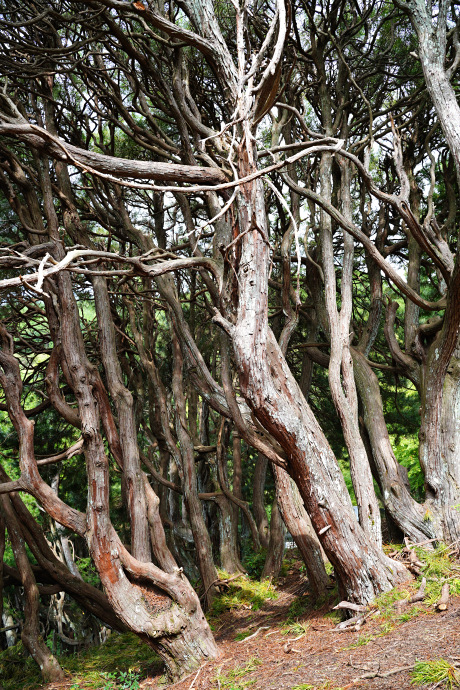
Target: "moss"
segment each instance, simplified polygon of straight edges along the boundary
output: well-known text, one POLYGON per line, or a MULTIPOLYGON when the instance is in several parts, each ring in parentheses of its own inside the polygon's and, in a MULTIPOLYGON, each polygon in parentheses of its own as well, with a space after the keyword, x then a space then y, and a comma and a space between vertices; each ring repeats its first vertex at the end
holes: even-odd
MULTIPOLYGON (((247 576, 242 576, 228 584, 228 590, 215 598, 211 609, 208 615, 211 621, 219 616, 226 611, 243 608, 247 607, 255 611, 259 609, 265 601, 276 599, 278 595, 276 589, 270 580, 257 581, 252 579, 247 576)), ((223 571, 219 571, 219 575, 222 579, 230 576, 223 571)))
POLYGON ((0 676, 3 687, 7 690, 16 690, 19 688, 26 690, 39 687, 42 681, 42 677, 39 668, 32 658, 29 655, 21 642, 0 653, 0 676))
MULTIPOLYGON (((104 644, 71 656, 60 656, 59 661, 62 667, 69 675, 69 680, 81 687, 95 690, 104 687, 110 674, 118 674, 131 670, 142 678, 162 668, 163 663, 150 647, 143 643, 136 635, 129 633, 120 634, 112 633, 104 644)), ((0 653, 0 676, 5 690, 29 690, 40 687, 42 683, 42 678, 37 665, 24 649, 21 642, 14 647, 0 653)))

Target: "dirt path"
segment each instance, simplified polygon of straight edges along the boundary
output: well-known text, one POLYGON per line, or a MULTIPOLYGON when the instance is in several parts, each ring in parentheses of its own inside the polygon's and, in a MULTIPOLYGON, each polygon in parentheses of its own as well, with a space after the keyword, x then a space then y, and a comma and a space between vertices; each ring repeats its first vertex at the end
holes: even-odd
MULTIPOLYGON (((238 690, 245 688, 256 690, 297 690, 348 688, 365 688, 371 690, 402 690, 406 688, 425 687, 412 685, 410 673, 416 661, 442 658, 454 663, 460 662, 460 598, 452 599, 448 611, 436 614, 433 608, 422 606, 418 616, 402 624, 378 616, 364 626, 360 632, 338 633, 335 629, 336 622, 325 616, 329 607, 307 613, 297 620, 308 629, 300 639, 283 634, 283 623, 288 617, 289 607, 299 593, 299 586, 282 591, 278 599, 267 604, 257 613, 247 611, 229 612, 222 617, 216 637, 223 655, 219 660, 205 665, 198 673, 173 686, 168 686, 168 690, 238 690), (255 637, 239 643, 234 637, 241 632, 254 632, 263 627, 255 637)), ((151 679, 145 683, 145 688, 158 688, 157 680, 151 679)))
MULTIPOLYGON (((144 679, 140 684, 140 690, 349 690, 357 687, 366 690, 401 690, 420 687, 445 689, 446 684, 425 686, 411 684, 411 672, 416 661, 443 659, 460 666, 460 597, 451 599, 448 610, 442 613, 436 612, 434 606, 417 604, 418 609, 406 607, 402 619, 398 617, 391 603, 384 606, 370 618, 360 632, 337 632, 338 613, 330 611, 333 605, 332 597, 319 609, 314 608, 315 603, 308 591, 308 585, 299 569, 300 561, 278 585, 278 597, 273 600, 266 600, 258 611, 251 610, 249 606, 226 612, 213 622, 214 633, 221 652, 219 659, 203 665, 199 671, 176 684, 165 686, 161 674, 144 679)), ((46 685, 46 690, 68 690, 73 682, 46 685)))

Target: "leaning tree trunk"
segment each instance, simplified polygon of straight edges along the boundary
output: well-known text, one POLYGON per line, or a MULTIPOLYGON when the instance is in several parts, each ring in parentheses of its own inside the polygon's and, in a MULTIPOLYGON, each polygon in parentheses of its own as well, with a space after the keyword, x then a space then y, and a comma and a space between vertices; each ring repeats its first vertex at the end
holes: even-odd
POLYGON ((287 473, 280 467, 273 465, 272 468, 275 479, 277 501, 284 522, 303 558, 310 586, 315 595, 320 596, 324 594, 330 581, 325 568, 322 549, 305 508, 296 485, 287 473))
POLYGON ((355 380, 363 409, 364 422, 370 441, 372 453, 385 508, 393 520, 406 536, 415 542, 420 542, 435 536, 431 521, 424 519, 426 510, 413 499, 403 480, 400 466, 394 454, 389 436, 386 422, 384 418, 379 382, 375 374, 367 362, 363 353, 356 349, 352 348, 355 380))
POLYGON ((91 366, 87 361, 78 321, 78 314, 72 292, 69 276, 62 274, 58 278, 62 345, 71 378, 71 384, 79 404, 88 478, 87 538, 89 549, 108 597, 116 613, 129 628, 152 646, 163 659, 171 678, 177 678, 191 671, 205 658, 217 656, 218 652, 207 623, 202 613, 197 596, 186 579, 179 573, 166 573, 150 563, 142 563, 128 553, 122 545, 111 524, 109 512, 109 468, 102 437, 99 431, 99 410, 93 392, 93 374, 91 366), (141 580, 148 582, 150 587, 140 587, 135 583, 141 580))
MULTIPOLYGON (((238 201, 238 213, 241 253, 238 270, 239 294, 236 317, 234 325, 217 313, 214 319, 225 329, 232 340, 240 379, 241 391, 257 419, 281 446, 288 458, 287 468, 297 485, 316 532, 329 559, 334 566, 338 581, 340 595, 352 601, 363 603, 371 601, 378 593, 388 590, 399 580, 408 576, 407 569, 385 557, 383 553, 371 544, 356 520, 340 468, 318 423, 304 398, 268 325, 268 278, 270 262, 263 184, 259 179, 240 185, 241 192, 238 201)), ((256 171, 256 152, 252 143, 249 128, 246 124, 243 140, 239 148, 239 176, 243 177, 256 171)))

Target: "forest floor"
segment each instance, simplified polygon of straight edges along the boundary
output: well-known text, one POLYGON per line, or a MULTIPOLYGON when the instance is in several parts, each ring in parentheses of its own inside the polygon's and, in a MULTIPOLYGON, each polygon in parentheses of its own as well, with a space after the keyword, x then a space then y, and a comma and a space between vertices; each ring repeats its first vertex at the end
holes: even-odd
MULTIPOLYGON (((398 613, 394 603, 415 593, 420 585, 415 580, 379 598, 374 612, 359 632, 339 632, 336 628, 341 616, 332 607, 339 601, 334 589, 323 602, 314 601, 302 570, 302 563, 292 555, 285 566, 285 575, 273 585, 267 581, 262 585, 245 577, 233 582, 211 613, 210 620, 221 655, 218 659, 205 664, 195 673, 173 685, 167 685, 158 662, 152 665, 143 645, 138 646, 140 657, 136 660, 137 639, 122 643, 123 636, 112 634, 107 643, 98 648, 100 656, 90 650, 75 658, 70 667, 62 657, 61 663, 72 675, 67 682, 44 685, 25 683, 4 685, 6 689, 24 687, 51 690, 82 690, 87 688, 145 690, 333 690, 353 688, 388 690, 402 690, 406 688, 447 688, 460 685, 460 651, 460 596, 451 597, 447 611, 437 612, 435 604, 439 591, 437 579, 428 577, 426 602, 405 606, 398 613), (117 672, 100 673, 105 668, 102 653, 106 645, 113 664, 117 664, 117 672), (89 658, 92 671, 84 674, 85 663, 89 658)), ((453 576, 449 577, 457 594, 460 581, 460 561, 451 562, 453 576)))

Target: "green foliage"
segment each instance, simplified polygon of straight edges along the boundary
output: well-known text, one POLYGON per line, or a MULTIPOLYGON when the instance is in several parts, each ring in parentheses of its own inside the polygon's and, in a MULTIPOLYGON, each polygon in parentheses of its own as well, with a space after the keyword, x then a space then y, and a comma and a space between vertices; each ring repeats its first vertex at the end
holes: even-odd
POLYGON ((251 551, 244 557, 243 564, 244 567, 250 577, 253 578, 259 579, 261 575, 266 559, 266 549, 261 549, 257 552, 251 551))
MULTIPOLYGON (((220 595, 215 598, 209 615, 211 619, 218 617, 226 611, 243 608, 249 608, 255 611, 259 609, 265 601, 276 599, 278 595, 274 586, 269 580, 256 581, 246 576, 243 576, 229 583, 228 591, 220 595)), ((223 571, 219 571, 219 575, 224 578, 230 576, 223 571)))
POLYGON ((283 635, 298 636, 302 636, 306 634, 310 626, 309 624, 303 624, 297 621, 293 623, 288 623, 283 626, 281 630, 281 634, 283 635))
MULTIPOLYGON (((97 687, 101 690, 139 690, 140 684, 140 678, 139 674, 131 670, 108 673, 102 673, 101 675, 104 680, 97 680, 98 683, 102 681, 103 685, 97 687)), ((82 687, 78 681, 73 683, 70 690, 84 690, 92 686, 87 684, 86 678, 82 687)))
POLYGON ((79 571, 82 576, 84 581, 96 587, 100 586, 100 578, 90 557, 79 558, 77 563, 79 571))
POLYGON ((411 435, 406 433, 402 436, 396 435, 391 435, 392 446, 396 457, 399 463, 408 469, 408 476, 411 488, 411 492, 416 500, 423 500, 424 496, 424 476, 418 458, 418 450, 419 444, 417 434, 411 435))
POLYGON ((220 687, 226 690, 243 690, 256 682, 256 678, 244 678, 249 674, 253 673, 262 662, 253 656, 246 664, 239 666, 225 673, 219 671, 216 676, 219 686, 220 687))
POLYGON ((445 581, 449 580, 449 588, 451 596, 460 596, 460 577, 454 577, 458 572, 458 568, 455 568, 450 556, 448 547, 440 543, 433 551, 428 551, 421 548, 415 548, 419 559, 424 564, 422 576, 426 577, 427 581, 425 600, 426 605, 432 605, 440 598, 442 586, 445 581))
MULTIPOLYGON (((159 669, 163 666, 161 661, 148 646, 132 633, 112 633, 104 644, 71 656, 60 656, 59 661, 64 670, 72 676, 73 690, 138 690, 140 680, 154 669, 159 669)), ((28 654, 21 643, 0 653, 0 676, 5 690, 31 690, 40 686, 42 679, 38 666, 28 654)))
POLYGON ((417 661, 412 672, 412 683, 420 685, 436 684, 436 686, 443 685, 450 690, 456 687, 460 687, 460 674, 451 663, 441 658, 436 660, 426 661, 417 661))
POLYGON ((311 601, 308 595, 303 595, 298 597, 293 601, 289 607, 288 614, 288 620, 294 620, 299 617, 303 615, 307 609, 311 605, 311 601))

